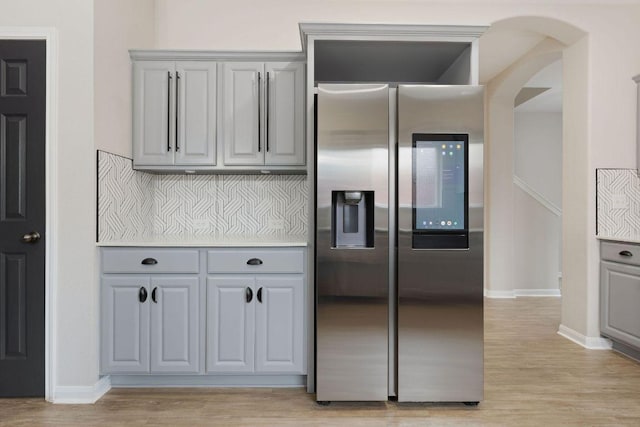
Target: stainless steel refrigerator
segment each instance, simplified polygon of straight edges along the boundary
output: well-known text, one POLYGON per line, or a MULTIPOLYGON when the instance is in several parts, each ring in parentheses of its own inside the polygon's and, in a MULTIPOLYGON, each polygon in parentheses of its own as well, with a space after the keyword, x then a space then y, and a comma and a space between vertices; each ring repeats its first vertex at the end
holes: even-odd
POLYGON ((454 401, 474 403, 483 398, 483 88, 475 86, 399 85, 393 88, 386 84, 319 84, 317 97, 316 234, 316 389, 318 401, 379 401, 394 397, 401 401, 454 401))

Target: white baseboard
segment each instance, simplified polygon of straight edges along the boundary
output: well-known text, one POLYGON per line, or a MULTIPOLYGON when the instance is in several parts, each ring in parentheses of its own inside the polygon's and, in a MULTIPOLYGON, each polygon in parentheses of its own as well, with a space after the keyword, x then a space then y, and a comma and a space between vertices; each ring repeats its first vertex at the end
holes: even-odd
POLYGON ((92 386, 58 386, 55 388, 54 395, 52 402, 58 404, 93 404, 111 389, 111 381, 109 376, 104 376, 92 386))
POLYGON ((514 289, 514 293, 516 297, 561 297, 560 289, 514 289))
POLYGON ((574 330, 563 325, 560 325, 557 333, 562 336, 580 345, 585 348, 592 350, 610 350, 612 347, 612 342, 608 339, 601 337, 589 337, 582 334, 574 330))
POLYGON ((513 290, 501 291, 503 290, 493 290, 485 289, 484 292, 484 296, 488 298, 503 299, 511 299, 515 298, 515 294, 513 290))
POLYGON ((525 289, 503 290, 489 290, 485 289, 484 294, 487 298, 504 299, 509 299, 519 297, 561 297, 560 289, 525 289))

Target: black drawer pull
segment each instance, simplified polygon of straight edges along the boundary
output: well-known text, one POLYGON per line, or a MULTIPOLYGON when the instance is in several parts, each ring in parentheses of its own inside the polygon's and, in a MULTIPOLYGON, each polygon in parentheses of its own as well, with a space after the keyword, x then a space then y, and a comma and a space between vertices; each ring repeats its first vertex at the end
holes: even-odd
POLYGON ((157 294, 157 287, 155 287, 152 291, 152 301, 155 303, 159 302, 157 300, 156 292, 157 294))
POLYGON ((263 289, 261 286, 257 292, 257 296, 258 302, 262 303, 262 289, 263 289))
POLYGON ((256 258, 252 258, 247 261, 247 265, 262 265, 263 263, 264 262, 260 259, 256 258))
POLYGON ((632 257, 633 255, 630 251, 624 250, 619 252, 619 255, 625 257, 632 257))
POLYGON ((139 294, 139 300, 142 304, 143 303, 147 300, 147 292, 146 288, 142 287, 140 287, 139 294))
POLYGON ((245 291, 245 294, 246 302, 249 303, 252 301, 253 297, 253 292, 251 288, 249 287, 247 287, 245 291))
POLYGON ((159 262, 156 259, 152 258, 146 258, 142 260, 141 264, 144 265, 155 265, 159 262))

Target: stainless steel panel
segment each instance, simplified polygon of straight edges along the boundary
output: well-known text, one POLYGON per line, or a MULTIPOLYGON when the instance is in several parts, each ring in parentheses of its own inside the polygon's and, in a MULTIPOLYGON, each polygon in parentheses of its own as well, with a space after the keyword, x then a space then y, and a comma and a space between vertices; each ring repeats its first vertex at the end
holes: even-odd
POLYGON ((483 88, 475 86, 419 86, 401 85, 398 89, 398 358, 398 401, 480 401, 483 394, 483 88), (469 133, 469 250, 412 250, 412 137, 413 133, 469 133))
POLYGON ((388 85, 318 85, 316 222, 316 294, 317 301, 316 312, 316 388, 318 400, 387 400, 388 360, 388 202, 388 124, 389 110, 388 85), (365 248, 331 248, 331 213, 332 191, 374 191, 374 246, 365 248))

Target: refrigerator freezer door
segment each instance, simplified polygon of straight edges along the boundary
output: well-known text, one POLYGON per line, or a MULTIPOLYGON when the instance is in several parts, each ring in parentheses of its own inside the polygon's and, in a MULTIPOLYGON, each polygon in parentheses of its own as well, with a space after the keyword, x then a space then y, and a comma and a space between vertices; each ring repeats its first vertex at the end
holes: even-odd
POLYGON ((318 85, 317 128, 316 249, 316 390, 318 401, 387 400, 388 396, 388 214, 388 156, 389 90, 387 85, 376 84, 372 85, 318 85), (366 232, 366 240, 345 240, 348 244, 340 245, 333 237, 336 231, 343 238, 366 232), (363 216, 356 227, 356 208, 363 216), (355 205, 356 193, 361 193, 361 200, 355 205), (338 211, 334 205, 340 203, 338 211))
POLYGON ((423 86, 399 85, 398 93, 398 401, 456 401, 475 402, 483 399, 483 88, 475 86, 423 86), (465 201, 460 197, 443 194, 448 189, 455 192, 458 185, 464 185, 465 201), (466 152, 466 164, 455 161, 457 145, 466 152), (446 161, 428 161, 431 155, 452 158, 446 161), (423 149, 422 160, 414 162, 417 149, 423 149), (442 138, 440 145, 419 141, 436 140, 439 134, 442 138), (444 203, 448 199, 456 201, 447 208, 444 203), (429 244, 418 244, 426 235, 429 244), (425 179, 429 182, 415 184, 417 179, 425 179), (457 212, 463 204, 465 212, 457 212), (466 169, 458 174, 455 168, 466 169))

